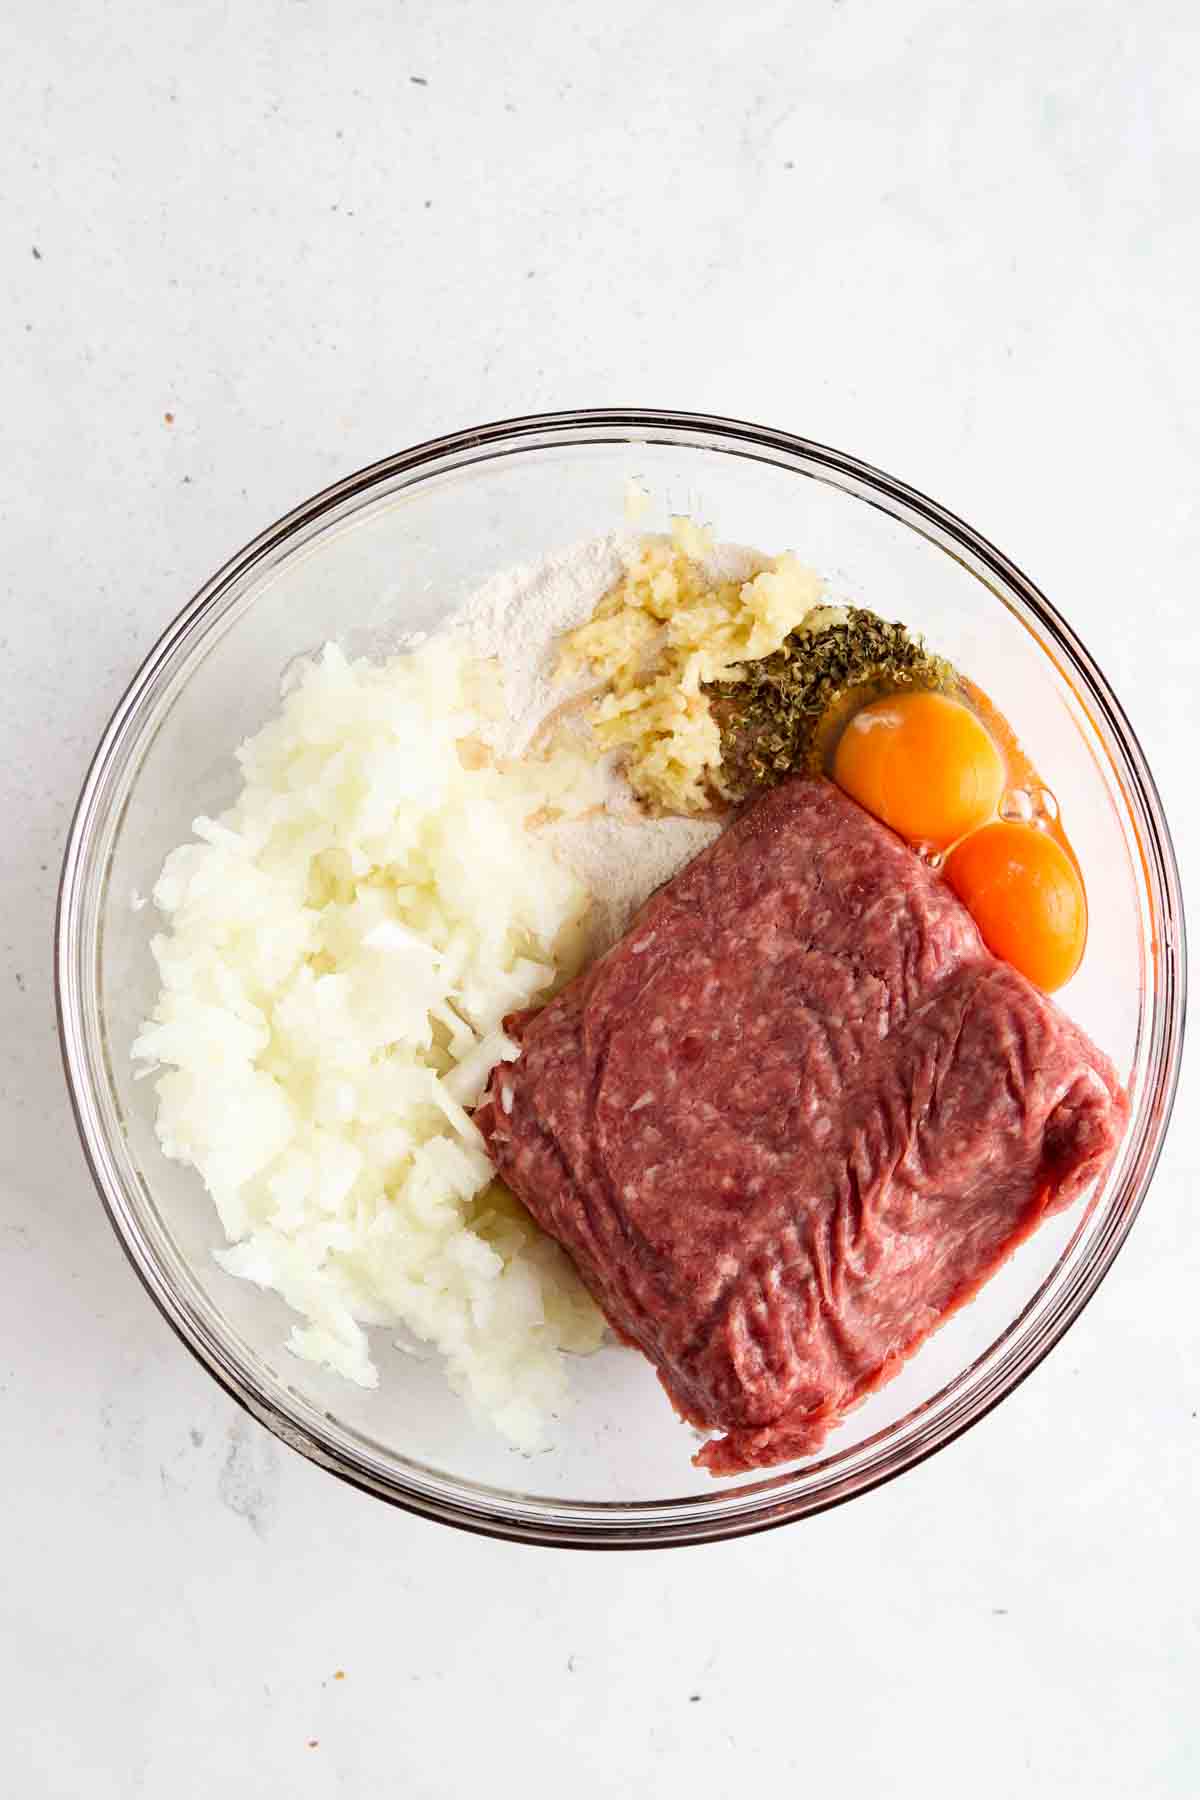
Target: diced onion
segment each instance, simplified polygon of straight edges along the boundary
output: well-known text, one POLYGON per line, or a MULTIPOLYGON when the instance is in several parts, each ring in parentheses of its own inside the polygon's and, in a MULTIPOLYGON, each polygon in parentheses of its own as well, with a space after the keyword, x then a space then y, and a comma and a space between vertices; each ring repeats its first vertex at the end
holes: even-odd
POLYGON ((450 640, 434 640, 383 665, 349 661, 332 645, 290 679, 280 713, 238 752, 244 787, 222 819, 196 819, 196 838, 168 856, 153 897, 168 926, 153 944, 163 989, 133 1048, 134 1058, 159 1068, 157 1130, 164 1153, 197 1169, 210 1190, 231 1247, 217 1254, 227 1272, 278 1292, 303 1318, 288 1340, 290 1350, 367 1387, 379 1381, 364 1326, 402 1327, 446 1356, 449 1379, 521 1447, 536 1448, 566 1391, 560 1349, 594 1349, 603 1323, 568 1262, 499 1186, 470 1115, 496 1064, 518 1054, 500 1022, 557 981, 589 896, 524 822, 546 803, 566 810, 574 774, 562 758, 503 767, 457 752, 479 705, 498 705, 498 676, 450 640))

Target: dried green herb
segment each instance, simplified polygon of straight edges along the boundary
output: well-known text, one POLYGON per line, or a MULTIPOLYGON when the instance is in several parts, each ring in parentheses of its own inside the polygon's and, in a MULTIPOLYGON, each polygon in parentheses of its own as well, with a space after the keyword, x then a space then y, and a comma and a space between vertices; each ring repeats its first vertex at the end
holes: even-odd
POLYGON ((791 771, 822 769, 842 725, 861 705, 890 693, 907 690, 953 690, 957 681, 951 664, 931 653, 900 623, 888 623, 866 609, 852 608, 837 623, 797 628, 773 655, 746 665, 741 680, 710 683, 706 687, 721 734, 722 752, 720 784, 725 797, 740 800, 760 786, 775 784, 791 771))

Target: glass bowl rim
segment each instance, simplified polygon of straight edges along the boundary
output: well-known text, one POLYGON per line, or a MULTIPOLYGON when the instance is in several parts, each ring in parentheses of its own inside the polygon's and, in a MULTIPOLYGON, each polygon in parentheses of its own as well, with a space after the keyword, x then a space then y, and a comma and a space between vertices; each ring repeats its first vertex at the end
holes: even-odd
MULTIPOLYGON (((177 1337, 233 1399, 278 1437, 347 1483, 419 1515, 482 1535, 557 1548, 650 1548, 718 1540, 765 1530, 817 1513, 884 1484, 956 1440, 1026 1379, 1078 1318, 1111 1267, 1141 1207, 1165 1139, 1179 1077, 1186 1006, 1186 927, 1176 858, 1160 797, 1136 735, 1103 675, 1072 629, 1030 579, 980 533, 926 495, 856 457, 792 433, 715 415, 644 408, 596 408, 523 415, 430 439, 365 466, 300 503, 256 536, 213 574, 168 624, 140 664, 109 719, 87 770, 69 830, 60 878, 55 929, 54 975, 60 1046, 70 1100, 88 1168, 118 1239, 138 1277, 177 1337), (1040 1334, 1002 1378, 970 1400, 949 1424, 934 1419, 932 1441, 905 1446, 904 1428, 946 1395, 947 1388, 876 1436, 901 1438, 887 1456, 815 1495, 737 1490, 649 1503, 559 1501, 543 1496, 511 1496, 459 1477, 439 1477, 431 1489, 391 1471, 383 1476, 292 1409, 284 1392, 267 1393, 243 1372, 216 1334, 187 1308, 139 1233, 136 1210, 102 1154, 89 1066, 79 961, 89 851, 107 816, 99 804, 108 778, 139 731, 154 684, 186 642, 220 617, 222 600, 259 564, 337 508, 404 474, 431 473, 449 457, 493 458, 521 449, 621 442, 692 446, 759 457, 801 475, 794 458, 848 481, 903 508, 953 543, 1015 594, 1055 650, 1064 658, 1101 719, 1100 735, 1120 753, 1122 797, 1137 826, 1161 975, 1151 1016, 1150 1074, 1155 1077, 1140 1149, 1111 1225, 1040 1334), (727 1504, 741 1493, 752 1502, 731 1513, 727 1504)), ((1065 1255, 1007 1332, 949 1385, 955 1389, 1004 1343, 1065 1260, 1065 1255)), ((887 507, 897 524, 916 527, 887 507)))

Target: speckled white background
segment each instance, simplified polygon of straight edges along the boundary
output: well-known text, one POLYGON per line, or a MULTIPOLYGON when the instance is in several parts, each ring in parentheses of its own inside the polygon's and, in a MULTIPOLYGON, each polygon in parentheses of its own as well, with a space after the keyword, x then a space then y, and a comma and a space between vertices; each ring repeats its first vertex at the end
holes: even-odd
POLYGON ((63 832, 91 744, 136 661, 201 578, 261 525, 335 476, 423 436, 514 412, 575 404, 677 405, 761 419, 854 450, 935 494, 1005 547, 1058 600, 1114 679, 1158 770, 1187 878, 1200 876, 1195 794, 1200 538, 1196 55, 1195 0, 749 0, 388 3, 8 0, 0 20, 2 484, 0 987, 0 1415, 4 1551, 0 1590, 0 1786, 13 1800, 462 1795, 476 1782, 531 1797, 822 1792, 860 1796, 1183 1796, 1197 1793, 1198 1248, 1194 1073, 1143 1219, 1100 1296, 1047 1365, 969 1437, 895 1486, 807 1526, 707 1551, 593 1558, 524 1551, 443 1532, 358 1497, 272 1442, 200 1374, 144 1298, 110 1235, 75 1144, 59 1075, 49 980, 50 913, 63 832))

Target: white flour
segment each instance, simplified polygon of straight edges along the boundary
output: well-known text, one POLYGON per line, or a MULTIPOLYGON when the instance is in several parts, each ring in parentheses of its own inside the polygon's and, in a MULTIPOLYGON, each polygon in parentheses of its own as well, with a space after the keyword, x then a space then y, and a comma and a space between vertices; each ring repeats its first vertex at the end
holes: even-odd
POLYGON ((587 946, 590 957, 600 955, 623 935, 639 906, 657 889, 718 836, 721 827, 713 821, 672 817, 649 819, 637 812, 622 815, 606 810, 583 817, 561 821, 547 831, 557 855, 591 892, 593 905, 587 921, 587 946))
POLYGON ((534 564, 499 572, 472 596, 451 622, 452 628, 466 632, 477 655, 497 658, 503 671, 509 721, 483 733, 501 755, 521 755, 546 717, 587 684, 555 684, 554 679, 560 637, 589 618, 598 602, 626 571, 621 549, 631 541, 613 534, 581 542, 534 564))
MULTIPOLYGON (((551 714, 588 691, 586 680, 574 684, 554 682, 561 636, 590 618, 599 600, 625 574, 625 555, 637 539, 616 533, 580 542, 537 563, 499 572, 474 594, 450 623, 451 629, 467 633, 476 655, 496 658, 502 667, 508 719, 484 722, 479 734, 502 756, 521 756, 551 714)), ((721 827, 714 821, 645 817, 609 757, 607 795, 603 809, 544 828, 561 860, 578 876, 594 898, 589 925, 589 953, 599 954, 617 940, 644 899, 717 836, 721 827)), ((754 553, 723 545, 713 558, 724 575, 751 574, 754 553)))

